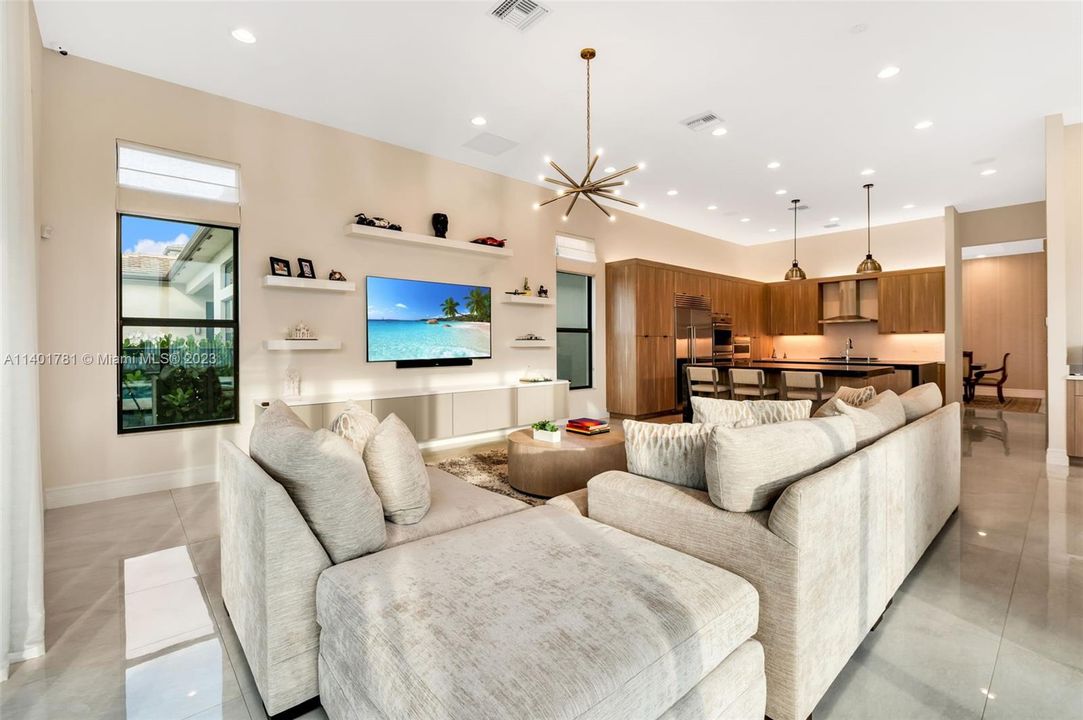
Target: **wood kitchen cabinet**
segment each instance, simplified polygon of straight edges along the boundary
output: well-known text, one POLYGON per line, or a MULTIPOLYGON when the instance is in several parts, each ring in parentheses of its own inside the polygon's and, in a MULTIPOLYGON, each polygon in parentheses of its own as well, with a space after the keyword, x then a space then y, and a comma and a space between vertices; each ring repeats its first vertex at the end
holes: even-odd
POLYGON ((689 295, 707 297, 711 297, 711 276, 697 272, 674 272, 674 292, 689 295))
POLYGON ((822 334, 823 326, 819 323, 821 312, 821 304, 819 282, 815 280, 807 280, 772 284, 768 285, 767 332, 771 335, 813 335, 822 334))
POLYGON ((647 336, 673 336, 674 311, 675 275, 673 270, 647 265, 638 265, 635 269, 635 280, 636 335, 647 336))
POLYGON ((795 321, 794 309, 795 295, 794 285, 788 284, 771 284, 767 286, 768 298, 768 315, 767 330, 769 335, 794 335, 795 321))
POLYGON ((944 273, 942 269, 915 271, 881 275, 878 279, 878 329, 880 334, 911 333, 943 333, 945 328, 944 273))
POLYGON ((736 299, 739 284, 735 281, 729 279, 716 277, 711 279, 711 288, 710 293, 713 313, 735 315, 737 306, 736 299))
POLYGON ((675 398, 676 390, 675 351, 673 337, 636 337, 636 380, 637 390, 636 415, 648 415, 661 413, 673 409, 676 404, 675 398))

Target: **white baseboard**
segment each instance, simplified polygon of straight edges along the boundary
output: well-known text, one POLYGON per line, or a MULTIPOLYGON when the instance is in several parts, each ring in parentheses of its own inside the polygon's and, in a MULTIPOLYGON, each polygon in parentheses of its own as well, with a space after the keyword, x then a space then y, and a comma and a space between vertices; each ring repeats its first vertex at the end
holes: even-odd
POLYGON ((164 490, 176 489, 216 481, 215 465, 208 465, 87 483, 53 487, 45 490, 45 508, 50 509, 82 504, 164 490))
POLYGON ((1067 468, 1070 465, 1068 456, 1065 450, 1062 449, 1048 448, 1046 456, 1046 464, 1050 466, 1061 467, 1067 468))
MULTIPOLYGON (((1004 393, 1006 397, 1045 399, 1045 391, 1040 389, 1004 388, 1004 393)), ((976 395, 989 396, 996 396, 996 391, 995 387, 979 386, 975 388, 976 395)))

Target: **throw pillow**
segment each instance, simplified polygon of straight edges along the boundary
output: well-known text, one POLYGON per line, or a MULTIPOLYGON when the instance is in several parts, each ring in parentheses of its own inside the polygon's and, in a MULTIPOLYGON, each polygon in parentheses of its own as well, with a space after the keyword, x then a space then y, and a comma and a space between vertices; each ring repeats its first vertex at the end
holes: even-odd
POLYGON ((713 427, 704 460, 709 495, 714 505, 733 512, 749 512, 766 508, 792 483, 832 464, 855 450, 855 425, 845 417, 830 417, 762 425, 744 429, 713 427))
POLYGON ((904 409, 906 423, 909 423, 934 411, 942 406, 943 398, 940 388, 936 383, 928 383, 912 388, 899 396, 904 409))
POLYGON ((835 401, 841 400, 852 407, 860 407, 873 400, 877 394, 875 388, 871 386, 865 386, 857 388, 842 386, 835 391, 834 395, 819 408, 815 414, 816 417, 827 417, 841 414, 835 401))
POLYGON ((354 402, 350 402, 342 413, 341 413, 332 421, 331 430, 348 441, 358 453, 363 453, 366 445, 369 440, 375 433, 381 422, 377 417, 354 402))
POLYGON ((812 401, 807 399, 800 400, 747 400, 744 404, 748 405, 757 425, 770 424, 810 418, 812 401))
POLYGON ((313 431, 281 401, 275 401, 257 418, 250 437, 250 455, 269 475, 283 486, 332 561, 337 564, 381 549, 386 541, 385 528, 380 500, 369 481, 364 462, 346 440, 325 429, 313 431))
POLYGON ((901 400, 892 390, 880 394, 872 401, 859 408, 852 407, 842 400, 837 403, 841 413, 854 423, 858 449, 863 448, 905 424, 906 418, 901 400))
POLYGON ((757 423, 750 406, 744 402, 738 401, 692 396, 691 401, 693 412, 693 422, 703 424, 715 424, 727 427, 750 427, 757 423))
POLYGON ((364 459, 372 484, 382 503, 385 517, 392 523, 406 525, 418 523, 428 511, 431 499, 428 473, 414 436, 402 420, 393 413, 385 418, 365 446, 364 459))
POLYGON ((623 423, 628 471, 634 474, 677 485, 703 490, 707 488, 704 467, 705 452, 712 426, 698 423, 683 423, 667 424, 640 422, 627 420, 623 423))

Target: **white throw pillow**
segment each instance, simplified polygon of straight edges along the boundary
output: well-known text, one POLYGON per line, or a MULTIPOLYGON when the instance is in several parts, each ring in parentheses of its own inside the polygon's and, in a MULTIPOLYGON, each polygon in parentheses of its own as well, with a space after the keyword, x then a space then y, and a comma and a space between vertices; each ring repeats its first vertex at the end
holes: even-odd
POLYGON ((745 402, 749 407, 757 425, 771 424, 810 418, 812 401, 807 399, 800 400, 749 400, 745 402))
POLYGON ((691 400, 693 411, 693 423, 714 424, 729 427, 750 427, 757 423, 751 407, 746 402, 693 396, 691 400))
POLYGON ((414 436, 402 420, 393 413, 385 418, 365 445, 364 459, 372 484, 382 503, 385 517, 392 523, 406 525, 418 523, 428 511, 431 499, 428 473, 414 436))
POLYGON ((351 401, 342 413, 335 418, 331 425, 331 430, 351 443, 356 451, 363 454, 365 446, 378 429, 380 422, 377 417, 357 404, 351 401))
POLYGON ((943 397, 939 386, 935 383, 928 383, 912 388, 899 396, 904 409, 906 423, 912 422, 934 411, 943 405, 943 397))
POLYGON ((677 485, 703 490, 707 489, 704 465, 707 441, 710 437, 712 425, 679 423, 667 424, 640 422, 625 420, 623 424, 628 472, 677 485))
POLYGON ((823 404, 814 415, 818 417, 827 417, 841 414, 836 401, 840 400, 852 407, 861 407, 870 402, 876 397, 876 389, 870 385, 856 388, 845 386, 841 386, 835 391, 834 396, 823 404))
POLYGON ((249 450, 251 457, 276 481, 283 486, 331 560, 336 564, 382 549, 386 539, 381 502, 369 480, 364 462, 347 441, 325 429, 313 431, 281 401, 275 401, 256 420, 250 437, 249 450))
POLYGON ((713 427, 705 458, 705 469, 709 495, 714 505, 733 512, 747 512, 765 509, 792 483, 834 463, 855 450, 854 424, 845 417, 830 417, 762 425, 744 429, 713 427))
POLYGON ((881 437, 903 426, 906 422, 906 417, 902 402, 893 391, 888 390, 878 395, 872 401, 859 408, 852 407, 843 401, 837 403, 840 413, 850 419, 854 423, 858 449, 862 448, 874 442, 881 437))

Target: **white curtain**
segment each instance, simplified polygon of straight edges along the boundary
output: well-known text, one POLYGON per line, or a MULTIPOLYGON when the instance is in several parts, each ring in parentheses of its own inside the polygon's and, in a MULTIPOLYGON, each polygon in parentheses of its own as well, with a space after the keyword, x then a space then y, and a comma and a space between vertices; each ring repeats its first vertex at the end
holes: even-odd
POLYGON ((38 370, 22 355, 37 353, 36 281, 37 277, 33 112, 31 53, 42 51, 32 28, 29 0, 0 1, 0 681, 8 677, 9 664, 41 655, 44 651, 43 554, 43 518, 39 443, 38 370))

